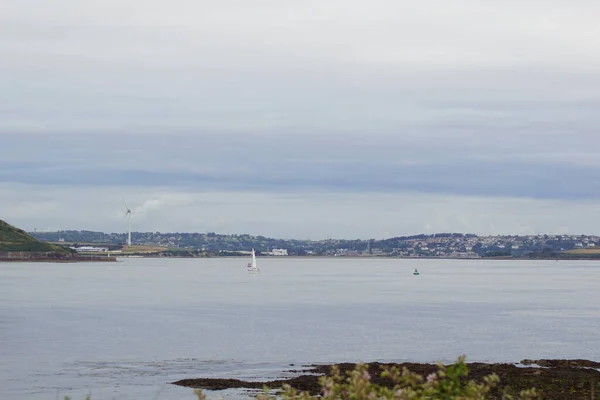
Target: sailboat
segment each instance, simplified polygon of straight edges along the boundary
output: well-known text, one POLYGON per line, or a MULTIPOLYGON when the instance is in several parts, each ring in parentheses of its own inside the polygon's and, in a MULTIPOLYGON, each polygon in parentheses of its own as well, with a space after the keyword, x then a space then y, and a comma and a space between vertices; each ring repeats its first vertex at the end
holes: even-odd
POLYGON ((256 262, 256 258, 254 249, 253 248, 251 252, 252 256, 252 262, 247 265, 248 272, 251 274, 256 274, 260 272, 260 270, 257 266, 256 262))

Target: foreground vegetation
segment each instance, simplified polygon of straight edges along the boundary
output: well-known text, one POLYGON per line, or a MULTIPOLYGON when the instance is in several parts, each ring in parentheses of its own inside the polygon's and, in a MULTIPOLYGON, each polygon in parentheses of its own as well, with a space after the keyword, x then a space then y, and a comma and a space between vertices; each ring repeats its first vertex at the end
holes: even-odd
POLYGON ((294 378, 266 382, 242 381, 235 379, 210 378, 190 379, 172 383, 194 389, 198 400, 208 400, 206 390, 214 391, 226 389, 255 390, 257 400, 315 400, 319 399, 340 400, 531 400, 600 400, 600 363, 587 360, 522 360, 519 366, 508 364, 465 363, 465 357, 461 357, 451 366, 417 363, 389 364, 372 363, 368 364, 343 364, 313 366, 312 370, 294 371, 308 373, 294 378))
MULTIPOLYGON (((437 372, 429 373, 426 377, 410 371, 406 368, 390 367, 384 368, 380 375, 376 377, 372 376, 367 365, 358 363, 355 368, 343 375, 337 366, 333 367, 330 375, 319 378, 320 388, 320 394, 312 394, 307 391, 299 391, 293 388, 288 384, 284 384, 280 392, 274 395, 266 387, 263 394, 257 396, 257 400, 306 400, 319 399, 342 400, 426 400, 483 400, 488 399, 527 400, 542 399, 534 388, 523 390, 513 394, 510 389, 498 390, 500 380, 497 374, 491 374, 483 378, 482 383, 467 379, 469 371, 462 356, 455 364, 446 367, 440 363, 437 372)), ((195 392, 199 400, 207 399, 206 394, 197 388, 195 392)))

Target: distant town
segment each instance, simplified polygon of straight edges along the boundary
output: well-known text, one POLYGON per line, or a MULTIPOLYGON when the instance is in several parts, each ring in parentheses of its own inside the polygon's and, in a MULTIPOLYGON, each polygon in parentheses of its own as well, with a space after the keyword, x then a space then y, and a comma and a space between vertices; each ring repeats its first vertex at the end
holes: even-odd
MULTIPOLYGON (((453 233, 425 234, 397 237, 381 240, 348 240, 338 239, 316 240, 284 240, 244 234, 225 235, 213 233, 184 233, 132 232, 132 250, 137 249, 145 253, 157 253, 162 256, 231 256, 247 254, 253 247, 261 256, 322 256, 345 257, 365 257, 369 256, 459 258, 465 259, 480 258, 600 258, 600 237, 584 235, 514 235, 480 236, 472 234, 453 233)), ((117 253, 126 248, 127 234, 69 230, 56 232, 29 232, 32 236, 43 241, 66 245, 77 251, 86 252, 108 252, 117 253)))

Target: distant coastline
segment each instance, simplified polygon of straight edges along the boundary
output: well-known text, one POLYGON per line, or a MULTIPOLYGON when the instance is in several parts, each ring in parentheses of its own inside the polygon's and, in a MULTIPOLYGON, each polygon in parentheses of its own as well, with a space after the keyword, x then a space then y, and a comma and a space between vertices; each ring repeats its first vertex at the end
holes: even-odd
POLYGON ((122 233, 108 233, 88 231, 68 231, 53 232, 29 232, 36 239, 55 245, 69 248, 89 246, 103 249, 115 256, 138 255, 146 256, 151 253, 168 257, 221 257, 250 255, 250 249, 255 249, 258 256, 270 256, 385 257, 407 259, 515 259, 519 260, 534 259, 600 259, 600 236, 592 235, 492 235, 480 236, 473 234, 451 233, 422 234, 381 239, 326 239, 320 240, 298 239, 280 239, 244 234, 191 233, 131 232, 132 246, 127 245, 127 236, 122 233))

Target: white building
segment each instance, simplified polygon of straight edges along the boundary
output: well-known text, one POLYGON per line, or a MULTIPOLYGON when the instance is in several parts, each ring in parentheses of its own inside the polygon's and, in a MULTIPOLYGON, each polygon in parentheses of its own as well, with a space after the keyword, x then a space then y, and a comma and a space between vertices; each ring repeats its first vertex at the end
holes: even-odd
POLYGON ((277 256, 288 256, 288 254, 287 249, 272 249, 272 255, 277 256))
POLYGON ((79 253, 85 252, 86 253, 92 252, 96 253, 103 252, 108 252, 108 248, 100 247, 84 246, 80 246, 82 247, 71 247, 71 249, 72 249, 79 253))

